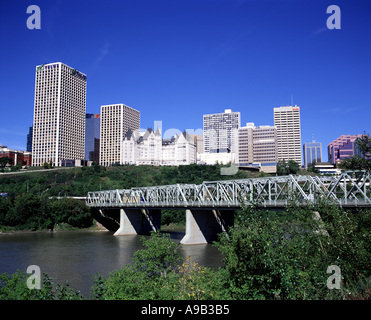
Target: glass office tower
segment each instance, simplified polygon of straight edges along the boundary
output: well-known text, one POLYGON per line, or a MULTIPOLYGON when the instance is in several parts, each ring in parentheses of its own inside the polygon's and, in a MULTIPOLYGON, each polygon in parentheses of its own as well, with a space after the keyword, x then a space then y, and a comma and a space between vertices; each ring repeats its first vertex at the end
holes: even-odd
POLYGON ((304 167, 307 168, 310 164, 314 162, 318 163, 322 162, 322 143, 313 141, 308 143, 304 143, 303 147, 304 163, 304 167))
POLYGON ((89 161, 93 161, 94 162, 99 163, 99 155, 100 133, 100 114, 86 114, 85 135, 85 159, 89 161))

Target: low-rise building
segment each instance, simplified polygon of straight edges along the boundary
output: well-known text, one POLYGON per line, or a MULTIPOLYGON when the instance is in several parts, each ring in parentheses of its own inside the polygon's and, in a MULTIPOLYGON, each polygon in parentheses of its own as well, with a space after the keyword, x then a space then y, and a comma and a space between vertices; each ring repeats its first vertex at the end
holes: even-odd
POLYGON ((8 148, 5 146, 0 146, 0 158, 5 157, 12 159, 12 165, 31 166, 32 162, 32 153, 27 151, 15 150, 8 148))
POLYGON ((192 137, 188 133, 184 132, 178 136, 177 134, 169 139, 162 139, 161 131, 158 128, 155 132, 150 128, 144 133, 128 130, 122 142, 122 155, 121 164, 146 165, 153 165, 158 166, 165 165, 174 166, 191 164, 196 162, 196 146, 192 137))

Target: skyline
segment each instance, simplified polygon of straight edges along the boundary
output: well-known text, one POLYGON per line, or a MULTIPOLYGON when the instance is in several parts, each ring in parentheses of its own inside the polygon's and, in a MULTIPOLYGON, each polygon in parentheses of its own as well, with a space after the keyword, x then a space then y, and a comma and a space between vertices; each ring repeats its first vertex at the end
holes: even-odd
POLYGON ((327 145, 341 135, 371 133, 371 44, 369 38, 371 31, 371 4, 366 1, 285 1, 228 1, 224 0, 172 1, 106 1, 103 6, 98 1, 36 1, 41 11, 41 30, 29 30, 26 26, 28 1, 0 0, 0 42, 5 50, 0 51, 0 101, 1 115, 0 142, 10 148, 25 150, 28 130, 33 121, 34 104, 35 66, 46 63, 63 62, 87 75, 87 94, 86 113, 100 113, 101 105, 122 103, 141 112, 140 128, 154 127, 154 121, 162 121, 162 132, 174 127, 181 131, 202 129, 203 114, 223 113, 226 108, 241 113, 241 126, 253 121, 256 125, 273 125, 273 108, 293 104, 301 107, 301 144, 315 140, 323 144, 323 160, 327 162, 327 145), (326 28, 327 7, 334 4, 341 8, 341 30, 330 30, 326 28))

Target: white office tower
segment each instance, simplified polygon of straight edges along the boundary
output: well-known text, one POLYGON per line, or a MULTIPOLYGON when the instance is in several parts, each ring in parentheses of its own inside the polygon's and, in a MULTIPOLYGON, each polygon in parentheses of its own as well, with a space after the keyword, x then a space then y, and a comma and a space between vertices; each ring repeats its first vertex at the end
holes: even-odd
POLYGON ((286 106, 274 108, 274 125, 277 129, 277 147, 278 161, 283 160, 292 160, 296 161, 300 166, 302 162, 301 137, 300 112, 300 107, 295 105, 296 106, 286 106))
POLYGON ((256 166, 260 168, 260 171, 271 173, 276 173, 277 155, 277 145, 276 147, 277 132, 275 127, 266 125, 257 127, 252 123, 247 123, 246 126, 237 130, 236 162, 241 167, 256 166))
POLYGON ((105 166, 110 166, 114 164, 122 164, 124 156, 123 154, 124 150, 122 145, 125 137, 129 129, 133 131, 140 129, 140 112, 123 104, 113 104, 111 105, 105 105, 101 106, 100 149, 100 157, 99 164, 105 166))
POLYGON ((240 127, 240 112, 234 112, 230 109, 226 109, 224 113, 203 115, 204 153, 216 153, 235 152, 235 130, 240 127))
POLYGON ((58 166, 62 165, 63 160, 84 160, 85 128, 86 90, 86 83, 87 79, 86 75, 60 62, 55 63, 45 64, 36 66, 34 111, 32 151, 32 166, 40 166, 46 163, 50 163, 54 166, 58 166))

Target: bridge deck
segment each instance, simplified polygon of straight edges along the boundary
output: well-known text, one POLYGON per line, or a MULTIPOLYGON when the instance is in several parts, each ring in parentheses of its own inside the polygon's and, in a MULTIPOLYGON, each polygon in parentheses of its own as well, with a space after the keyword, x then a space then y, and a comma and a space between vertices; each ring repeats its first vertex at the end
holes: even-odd
POLYGON ((304 176, 292 175, 284 176, 205 182, 199 185, 193 184, 181 184, 145 187, 138 187, 127 189, 89 192, 86 201, 87 205, 92 207, 109 208, 216 208, 232 209, 240 208, 243 203, 254 204, 269 208, 281 208, 293 203, 302 206, 318 203, 325 200, 343 207, 371 207, 371 175, 364 171, 347 171, 338 176, 304 176))

